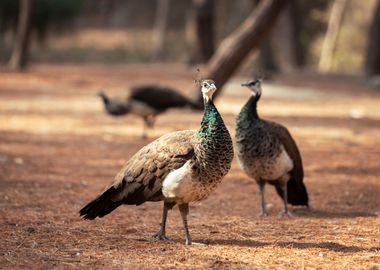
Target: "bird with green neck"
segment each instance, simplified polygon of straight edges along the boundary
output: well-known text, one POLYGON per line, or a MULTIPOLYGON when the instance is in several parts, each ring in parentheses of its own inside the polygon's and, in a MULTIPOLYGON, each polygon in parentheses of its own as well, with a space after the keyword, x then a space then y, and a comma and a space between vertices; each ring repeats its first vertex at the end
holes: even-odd
POLYGON ((295 141, 286 127, 278 123, 260 118, 257 112, 257 105, 262 93, 261 84, 261 79, 255 79, 242 84, 251 91, 252 95, 241 110, 236 120, 236 151, 239 164, 244 172, 251 178, 255 180, 258 186, 260 199, 260 216, 267 216, 265 197, 265 185, 268 184, 275 186, 276 191, 283 201, 284 210, 278 214, 280 217, 289 216, 288 203, 295 205, 308 206, 308 193, 303 181, 304 175, 302 160, 299 150, 295 141))
POLYGON ((159 231, 153 236, 160 240, 168 240, 166 233, 166 222, 169 210, 178 205, 183 223, 185 234, 185 242, 188 246, 193 243, 189 232, 187 217, 189 212, 189 203, 202 200, 208 197, 216 188, 230 169, 233 156, 232 140, 220 114, 213 103, 212 96, 216 89, 215 83, 210 80, 201 80, 200 85, 204 100, 204 113, 200 129, 179 131, 167 134, 155 140, 141 149, 129 159, 116 176, 108 188, 80 210, 80 215, 86 219, 93 219, 107 215, 122 204, 133 205, 139 205, 149 201, 163 201, 163 212, 159 231))

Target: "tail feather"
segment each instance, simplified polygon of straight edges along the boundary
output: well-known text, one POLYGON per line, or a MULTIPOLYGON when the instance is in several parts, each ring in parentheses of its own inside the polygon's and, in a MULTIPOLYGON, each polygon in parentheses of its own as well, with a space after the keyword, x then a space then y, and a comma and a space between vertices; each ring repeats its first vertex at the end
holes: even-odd
MULTIPOLYGON (((301 182, 297 183, 294 178, 291 178, 287 183, 287 191, 288 203, 292 204, 293 205, 303 205, 308 206, 308 194, 305 186, 303 182, 301 182)), ((275 187, 278 194, 283 200, 284 197, 284 191, 281 187, 280 185, 276 185, 275 187)))
POLYGON ((92 201, 82 208, 79 213, 84 219, 88 219, 92 220, 96 218, 97 217, 102 217, 108 214, 122 204, 122 202, 118 200, 118 201, 111 200, 116 197, 115 195, 119 192, 115 189, 116 188, 112 186, 109 188, 92 201))

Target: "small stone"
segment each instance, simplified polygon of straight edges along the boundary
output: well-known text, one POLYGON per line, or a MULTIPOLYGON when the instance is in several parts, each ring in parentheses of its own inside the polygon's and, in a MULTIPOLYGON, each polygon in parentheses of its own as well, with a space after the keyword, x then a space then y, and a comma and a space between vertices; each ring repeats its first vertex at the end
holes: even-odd
POLYGON ((34 241, 33 241, 31 245, 31 248, 36 248, 38 245, 38 243, 34 241))
POLYGON ((364 117, 365 115, 365 113, 363 109, 359 108, 354 108, 349 112, 349 116, 354 119, 359 119, 364 117))
POLYGON ((21 164, 20 165, 24 163, 23 159, 18 157, 19 158, 14 158, 14 162, 17 164, 21 164))

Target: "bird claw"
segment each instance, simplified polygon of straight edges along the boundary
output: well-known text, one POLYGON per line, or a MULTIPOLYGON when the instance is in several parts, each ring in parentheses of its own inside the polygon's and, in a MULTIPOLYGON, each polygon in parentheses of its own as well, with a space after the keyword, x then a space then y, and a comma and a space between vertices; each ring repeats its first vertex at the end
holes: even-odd
POLYGON ((266 212, 261 212, 259 215, 259 217, 267 217, 268 215, 268 213, 266 212))
POLYGON ((281 218, 288 218, 292 217, 291 213, 290 212, 280 211, 282 212, 278 213, 278 217, 281 218))
POLYGON ((166 235, 160 231, 158 232, 152 236, 156 239, 166 241, 172 241, 167 237, 166 236, 166 235))

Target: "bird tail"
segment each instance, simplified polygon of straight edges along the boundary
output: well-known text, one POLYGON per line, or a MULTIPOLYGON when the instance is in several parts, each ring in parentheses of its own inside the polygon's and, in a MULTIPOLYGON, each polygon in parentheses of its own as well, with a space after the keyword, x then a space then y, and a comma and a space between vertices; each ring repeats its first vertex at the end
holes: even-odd
MULTIPOLYGON (((303 205, 308 206, 308 194, 305 186, 303 182, 298 182, 293 178, 291 178, 287 183, 287 191, 288 203, 289 203, 293 205, 303 205)), ((284 197, 284 191, 281 187, 280 185, 276 185, 275 187, 278 194, 283 200, 284 197)))
POLYGON ((108 214, 122 204, 123 203, 119 200, 115 200, 119 192, 114 186, 111 186, 96 198, 81 209, 79 213, 82 218, 87 219, 93 220, 97 217, 102 217, 108 214))

